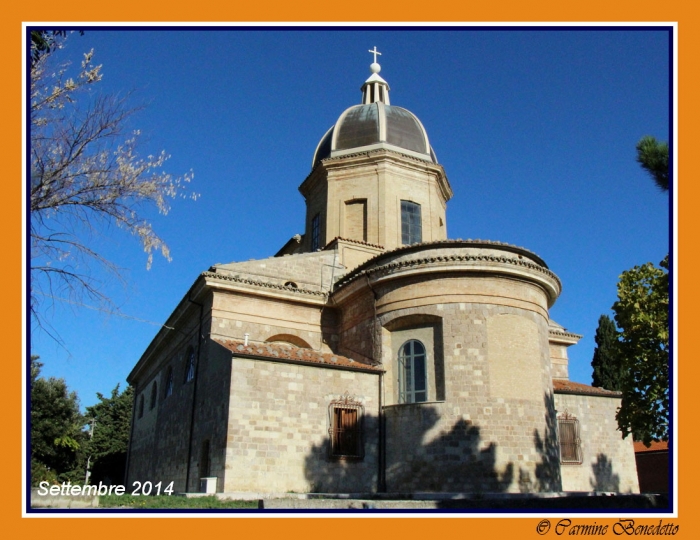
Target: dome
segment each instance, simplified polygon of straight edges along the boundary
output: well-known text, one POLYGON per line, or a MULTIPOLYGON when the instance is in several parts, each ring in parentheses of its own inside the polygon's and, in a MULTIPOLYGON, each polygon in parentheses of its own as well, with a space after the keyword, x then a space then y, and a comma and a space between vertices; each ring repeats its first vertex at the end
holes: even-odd
POLYGON ((389 85, 378 75, 379 65, 375 63, 371 65, 372 76, 362 85, 363 97, 363 104, 353 106, 345 110, 334 125, 326 132, 317 146, 312 163, 313 169, 322 159, 382 148, 399 152, 437 164, 435 153, 430 145, 426 130, 418 118, 408 110, 389 104, 389 85))

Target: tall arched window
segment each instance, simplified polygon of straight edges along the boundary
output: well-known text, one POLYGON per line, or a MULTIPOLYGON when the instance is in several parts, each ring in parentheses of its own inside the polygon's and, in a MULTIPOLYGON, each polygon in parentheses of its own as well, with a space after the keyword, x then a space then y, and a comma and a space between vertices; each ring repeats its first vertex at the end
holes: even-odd
POLYGON ((166 379, 165 395, 164 397, 168 397, 173 394, 174 380, 173 369, 172 366, 168 368, 166 379))
POLYGON ((154 380, 152 387, 150 399, 150 408, 151 410, 155 408, 157 401, 157 384, 154 380))
POLYGON ((139 399, 138 406, 138 418, 142 418, 144 413, 144 398, 143 394, 141 394, 139 399))
POLYGON ((399 403, 414 403, 427 401, 427 357, 424 345, 419 340, 409 340, 402 345, 399 351, 398 362, 399 360, 399 403))
POLYGON ((186 358, 185 380, 184 382, 186 383, 194 379, 195 373, 195 353, 193 348, 189 347, 186 355, 187 359, 186 358))

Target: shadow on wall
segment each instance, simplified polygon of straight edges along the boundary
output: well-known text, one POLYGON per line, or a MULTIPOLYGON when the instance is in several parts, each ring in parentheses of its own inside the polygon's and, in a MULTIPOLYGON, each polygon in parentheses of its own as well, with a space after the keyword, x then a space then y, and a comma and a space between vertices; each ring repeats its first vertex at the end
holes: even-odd
POLYGON ((331 441, 327 435, 319 444, 313 444, 304 461, 304 472, 310 492, 317 493, 349 493, 372 492, 376 491, 378 470, 377 459, 377 449, 378 417, 366 414, 361 418, 361 436, 360 445, 364 452, 364 456, 360 458, 348 457, 331 457, 331 441))
MULTIPOLYGON (((537 428, 533 430, 534 445, 539 457, 539 461, 535 468, 536 485, 534 491, 541 492, 550 492, 561 491, 562 487, 560 464, 560 451, 557 433, 557 415, 553 394, 546 393, 544 397, 545 413, 545 431, 542 436, 537 428)), ((521 492, 529 492, 525 488, 521 486, 521 492)))
POLYGON ((611 492, 619 492, 620 479, 618 474, 613 473, 613 468, 612 461, 604 454, 598 454, 595 463, 592 464, 592 469, 594 477, 590 479, 591 486, 594 491, 611 492))
POLYGON ((433 406, 413 404, 389 409, 387 416, 387 469, 386 474, 387 492, 452 492, 495 493, 507 491, 514 478, 514 468, 512 463, 496 468, 496 442, 483 443, 479 426, 461 418, 447 430, 441 430, 438 436, 425 436, 440 420, 440 410, 433 406), (431 438, 430 443, 420 444, 426 438, 431 438))
MULTIPOLYGON (((533 445, 538 457, 534 470, 516 466, 511 462, 497 464, 498 442, 483 442, 480 426, 461 418, 448 429, 432 434, 441 418, 441 410, 436 406, 425 404, 412 404, 386 408, 386 491, 391 492, 444 492, 491 493, 515 492, 528 493, 561 491, 561 483, 556 418, 553 396, 549 394, 544 396, 546 421, 545 433, 533 430, 533 445)), ((330 440, 326 436, 321 443, 313 445, 305 460, 305 476, 311 491, 324 493, 376 491, 378 483, 377 442, 378 420, 376 416, 366 415, 363 419, 364 459, 340 459, 330 455, 330 440)))

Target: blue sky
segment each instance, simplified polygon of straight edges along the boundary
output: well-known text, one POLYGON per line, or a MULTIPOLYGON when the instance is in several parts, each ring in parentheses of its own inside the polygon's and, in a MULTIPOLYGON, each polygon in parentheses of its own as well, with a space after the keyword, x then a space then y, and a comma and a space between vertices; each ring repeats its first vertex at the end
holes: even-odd
POLYGON ((658 263, 669 250, 669 200, 635 162, 635 144, 644 134, 670 140, 670 48, 668 31, 649 28, 395 28, 379 27, 362 29, 150 29, 110 30, 86 28, 84 35, 72 34, 60 55, 78 65, 83 53, 93 48, 104 77, 96 91, 128 94, 130 103, 146 107, 130 120, 130 128, 141 130, 143 155, 164 150, 172 156, 164 168, 175 176, 193 170, 192 190, 200 194, 198 201, 176 200, 168 217, 149 212, 154 228, 171 247, 172 263, 156 255, 151 270, 137 240, 117 228, 105 230, 91 240, 125 271, 126 286, 107 278, 103 289, 114 298, 124 318, 57 302, 46 313, 63 342, 61 346, 41 332, 31 332, 31 353, 41 355, 44 376, 64 377, 86 407, 121 383, 194 280, 213 264, 272 256, 292 235, 303 232, 305 204, 297 189, 309 172, 316 143, 346 108, 360 102, 360 87, 368 75, 374 45, 381 53, 382 76, 391 86, 391 103, 411 110, 422 122, 455 193, 447 208, 448 237, 496 240, 522 246, 540 255, 563 282, 563 293, 551 310, 552 319, 585 338, 569 349, 571 380, 590 384, 595 331, 600 314, 611 314, 619 273, 647 261, 658 263))

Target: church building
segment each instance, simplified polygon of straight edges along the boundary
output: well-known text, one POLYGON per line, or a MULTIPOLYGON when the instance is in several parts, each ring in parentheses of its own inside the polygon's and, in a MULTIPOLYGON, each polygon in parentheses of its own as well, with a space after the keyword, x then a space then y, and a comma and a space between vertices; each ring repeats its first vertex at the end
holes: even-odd
POLYGON ((526 249, 496 241, 448 239, 446 208, 453 191, 421 122, 412 112, 390 103, 388 83, 381 77, 375 46, 371 74, 362 87, 361 103, 347 108, 321 138, 311 158, 311 171, 298 188, 306 201, 305 233, 294 236, 271 258, 210 266, 196 279, 128 376, 136 395, 126 481, 174 482, 175 491, 257 492, 376 493, 456 492, 465 493, 530 493, 576 491, 639 492, 632 439, 622 439, 615 418, 621 394, 569 381, 567 349, 581 338, 550 319, 549 310, 561 292, 561 281, 542 258, 526 249))

